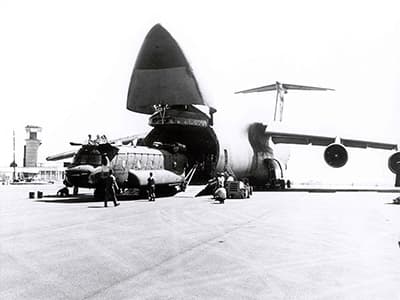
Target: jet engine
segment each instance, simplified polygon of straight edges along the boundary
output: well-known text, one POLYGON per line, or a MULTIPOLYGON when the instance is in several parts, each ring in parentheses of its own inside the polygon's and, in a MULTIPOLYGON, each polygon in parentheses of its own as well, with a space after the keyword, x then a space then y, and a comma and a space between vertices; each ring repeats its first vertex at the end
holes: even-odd
POLYGON ((388 165, 390 170, 395 174, 400 174, 400 152, 397 152, 390 156, 390 157, 388 161, 388 165))
POLYGON ((395 174, 396 174, 396 179, 395 186, 400 186, 400 152, 397 152, 390 156, 390 157, 388 161, 388 166, 391 171, 395 174))
POLYGON ((332 144, 331 144, 325 149, 324 154, 324 158, 327 164, 332 167, 337 168, 343 167, 347 162, 348 160, 348 154, 346 149, 343 145, 336 143, 332 144))

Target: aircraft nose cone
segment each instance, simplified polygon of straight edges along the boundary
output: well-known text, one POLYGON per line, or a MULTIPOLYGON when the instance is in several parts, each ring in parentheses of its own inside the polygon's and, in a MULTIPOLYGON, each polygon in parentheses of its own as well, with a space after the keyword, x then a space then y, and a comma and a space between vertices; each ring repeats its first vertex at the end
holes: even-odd
POLYGON ((145 38, 135 64, 135 69, 160 69, 182 67, 188 67, 188 63, 182 51, 177 43, 166 29, 159 24, 156 24, 149 32, 145 38))
POLYGON ((204 100, 191 68, 178 44, 169 33, 160 24, 156 24, 149 32, 145 38, 137 58, 132 75, 128 93, 127 108, 131 111, 148 114, 153 114, 157 105, 166 105, 170 106, 179 105, 191 105, 196 104, 209 106, 204 100))

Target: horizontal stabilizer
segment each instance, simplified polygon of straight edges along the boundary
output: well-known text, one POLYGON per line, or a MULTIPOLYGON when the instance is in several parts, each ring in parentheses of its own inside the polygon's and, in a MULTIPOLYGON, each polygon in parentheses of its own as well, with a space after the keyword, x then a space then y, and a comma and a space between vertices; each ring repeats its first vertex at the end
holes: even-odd
POLYGON ((235 92, 235 94, 242 93, 247 93, 260 92, 269 91, 273 91, 277 89, 275 84, 270 84, 272 85, 263 86, 255 88, 249 89, 244 90, 235 92))
POLYGON ((326 91, 330 90, 331 91, 335 91, 334 89, 328 88, 319 87, 305 86, 300 85, 286 84, 282 84, 283 88, 287 90, 313 90, 322 91, 326 91))
POLYGON ((310 90, 325 91, 329 90, 334 91, 334 90, 335 89, 318 87, 289 84, 288 84, 276 82, 275 84, 272 84, 255 88, 243 90, 241 91, 235 92, 235 94, 242 93, 250 93, 259 92, 272 91, 280 89, 285 90, 310 90))

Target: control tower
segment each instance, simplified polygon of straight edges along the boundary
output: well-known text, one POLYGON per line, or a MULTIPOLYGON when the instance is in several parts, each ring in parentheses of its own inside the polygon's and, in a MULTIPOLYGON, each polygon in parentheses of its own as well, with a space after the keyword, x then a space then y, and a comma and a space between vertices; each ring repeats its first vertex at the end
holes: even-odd
POLYGON ((26 132, 28 133, 28 138, 24 141, 26 141, 26 145, 24 147, 24 157, 23 166, 26 167, 37 167, 38 148, 41 144, 41 141, 39 140, 37 135, 42 129, 41 127, 29 125, 25 127, 26 132))

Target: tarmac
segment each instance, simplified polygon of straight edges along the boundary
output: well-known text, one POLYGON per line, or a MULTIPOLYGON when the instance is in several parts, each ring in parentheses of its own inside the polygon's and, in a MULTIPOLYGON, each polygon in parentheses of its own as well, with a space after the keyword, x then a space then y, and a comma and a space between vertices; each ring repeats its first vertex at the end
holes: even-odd
POLYGON ((355 192, 321 193, 294 192, 290 193, 270 192, 255 192, 250 199, 225 200, 225 204, 216 203, 209 197, 193 197, 198 187, 191 187, 184 193, 150 202, 143 200, 122 200, 120 206, 104 208, 102 203, 93 201, 90 194, 65 199, 52 197, 59 186, 53 185, 39 186, 0 186, 0 299, 400 299, 400 205, 391 204, 397 193, 355 192), (29 191, 43 191, 43 199, 29 199, 29 191))

